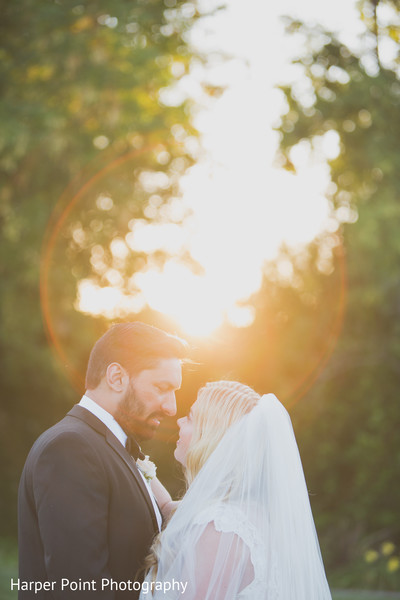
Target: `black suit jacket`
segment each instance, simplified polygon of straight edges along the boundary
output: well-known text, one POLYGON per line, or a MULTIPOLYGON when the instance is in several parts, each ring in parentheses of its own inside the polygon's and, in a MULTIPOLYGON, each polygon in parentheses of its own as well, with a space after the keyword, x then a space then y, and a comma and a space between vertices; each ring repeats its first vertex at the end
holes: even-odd
POLYGON ((137 572, 143 568, 143 562, 158 528, 153 506, 145 485, 133 459, 115 436, 98 418, 81 406, 75 405, 65 418, 40 436, 29 453, 21 478, 19 490, 19 567, 20 589, 23 581, 55 581, 54 591, 19 591, 19 598, 40 600, 54 598, 62 600, 88 598, 100 598, 106 600, 127 597, 133 600, 140 592, 101 590, 101 578, 118 582, 141 581, 144 575, 137 572), (88 586, 73 591, 67 587, 61 592, 61 578, 76 582, 94 580, 96 591, 88 591, 88 586))

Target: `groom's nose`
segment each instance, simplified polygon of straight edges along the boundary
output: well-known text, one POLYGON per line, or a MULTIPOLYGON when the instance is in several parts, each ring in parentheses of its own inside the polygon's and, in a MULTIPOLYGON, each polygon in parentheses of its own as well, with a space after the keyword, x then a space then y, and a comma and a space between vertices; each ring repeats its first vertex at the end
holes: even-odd
POLYGON ((171 391, 164 399, 162 403, 162 409, 165 415, 169 416, 173 416, 176 414, 177 410, 175 392, 171 391))

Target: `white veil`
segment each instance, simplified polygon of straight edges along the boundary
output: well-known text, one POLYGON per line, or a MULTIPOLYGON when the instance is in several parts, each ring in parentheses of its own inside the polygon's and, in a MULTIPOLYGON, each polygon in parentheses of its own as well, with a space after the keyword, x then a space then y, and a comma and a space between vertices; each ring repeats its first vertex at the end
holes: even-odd
MULTIPOLYGON (((157 574, 150 572, 145 579, 149 586, 152 579, 166 584, 160 592, 153 588, 154 598, 200 600, 329 600, 331 596, 325 574, 300 458, 289 415, 283 406, 272 393, 262 397, 256 406, 229 429, 197 475, 160 538, 159 561, 157 574), (187 583, 184 594, 176 582, 187 583)), ((151 593, 144 595, 140 598, 151 598, 151 593)))

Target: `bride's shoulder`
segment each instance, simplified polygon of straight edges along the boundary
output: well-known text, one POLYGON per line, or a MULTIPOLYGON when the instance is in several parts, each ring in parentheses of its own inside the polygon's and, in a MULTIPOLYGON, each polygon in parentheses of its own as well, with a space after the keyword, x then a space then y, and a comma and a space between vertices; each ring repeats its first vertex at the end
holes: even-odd
POLYGON ((240 507, 231 503, 217 502, 219 503, 211 504, 199 512, 195 519, 197 523, 204 523, 210 520, 220 522, 218 523, 229 525, 233 523, 235 519, 243 520, 246 518, 244 512, 240 508, 240 507))
POLYGON ((194 520, 197 524, 204 524, 209 522, 213 522, 230 527, 234 522, 236 518, 243 519, 245 516, 239 507, 221 502, 217 503, 211 504, 201 510, 196 516, 194 520))

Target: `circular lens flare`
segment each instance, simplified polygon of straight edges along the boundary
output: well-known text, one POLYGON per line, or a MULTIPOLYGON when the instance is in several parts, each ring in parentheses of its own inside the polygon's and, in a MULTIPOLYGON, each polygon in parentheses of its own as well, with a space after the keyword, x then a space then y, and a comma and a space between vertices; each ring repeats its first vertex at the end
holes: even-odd
MULTIPOLYGON (((136 310, 132 312, 138 314, 147 303, 152 309, 168 315, 193 338, 207 336, 227 322, 237 326, 246 327, 252 324, 256 315, 252 306, 235 305, 228 294, 238 294, 238 289, 227 286, 217 287, 217 282, 211 280, 206 294, 201 286, 203 274, 194 274, 188 266, 179 263, 174 259, 165 261, 163 274, 169 285, 165 287, 162 295, 153 293, 160 287, 153 282, 158 270, 139 270, 131 276, 141 291, 141 298, 137 297, 136 310), (200 301, 203 310, 193 318, 193 303, 200 301), (181 285, 182 277, 190 280, 185 293, 181 285), (212 294, 212 289, 218 289, 222 293, 212 294)), ((101 180, 118 168, 133 161, 133 169, 136 160, 142 153, 152 151, 152 148, 131 151, 106 165, 80 185, 83 176, 76 178, 66 190, 59 200, 48 228, 42 253, 40 287, 42 309, 49 341, 73 386, 81 392, 84 387, 84 372, 71 359, 73 345, 66 344, 61 328, 56 305, 51 274, 57 267, 54 254, 57 244, 65 235, 65 231, 73 213, 101 180)), ((345 309, 347 283, 346 276, 345 253, 340 244, 336 250, 336 263, 339 275, 339 283, 329 331, 323 337, 323 347, 314 363, 293 384, 286 399, 291 405, 297 402, 312 386, 329 361, 341 331, 345 309)), ((109 287, 100 288, 104 302, 109 302, 110 315, 99 309, 97 314, 106 320, 114 317, 110 308, 123 296, 118 286, 118 272, 108 273, 110 280, 109 287)), ((117 259, 123 259, 130 250, 123 238, 109 240, 112 253, 117 259)), ((111 211, 114 200, 105 193, 96 199, 98 210, 111 211)), ((83 278, 80 282, 99 301, 100 293, 83 278)), ((87 313, 96 314, 88 304, 87 313)), ((68 310, 76 312, 73 302, 68 310)), ((76 230, 78 243, 81 234, 76 230)), ((255 284, 251 280, 249 289, 255 284)), ((216 261, 221 261, 221 257, 216 257, 216 261)), ((81 307, 82 314, 86 309, 81 307)))

